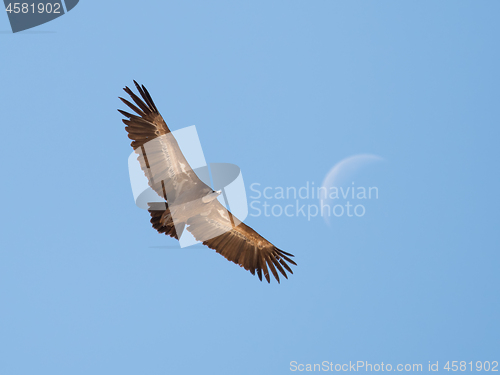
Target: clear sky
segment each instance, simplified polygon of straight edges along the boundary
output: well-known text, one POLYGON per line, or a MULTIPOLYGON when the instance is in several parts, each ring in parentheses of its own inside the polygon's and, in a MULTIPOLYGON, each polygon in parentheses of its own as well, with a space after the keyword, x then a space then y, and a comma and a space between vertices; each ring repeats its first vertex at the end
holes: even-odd
MULTIPOLYGON (((423 373, 438 360, 440 374, 448 361, 500 361, 499 130, 500 3, 496 1, 344 1, 340 0, 280 1, 82 1, 66 15, 29 31, 11 34, 6 13, 0 14, 0 98, 3 157, 1 187, 2 206, 0 248, 0 375, 149 374, 294 374, 292 364, 368 362, 372 364, 423 364, 423 373), (228 162, 240 166, 251 205, 258 194, 250 188, 321 186, 328 172, 340 161, 353 155, 372 154, 385 159, 350 172, 347 183, 378 188, 378 199, 357 200, 367 208, 363 217, 331 217, 329 227, 321 217, 249 215, 245 222, 283 250, 295 254, 298 265, 290 279, 267 284, 203 246, 179 249, 175 240, 157 233, 150 225, 148 213, 134 205, 127 168, 131 146, 116 108, 126 109, 117 98, 134 79, 146 85, 167 123, 174 130, 196 125, 207 162, 228 162)), ((296 199, 260 198, 260 204, 278 205, 297 204, 296 199)), ((318 199, 300 199, 298 205, 318 205, 318 199)))

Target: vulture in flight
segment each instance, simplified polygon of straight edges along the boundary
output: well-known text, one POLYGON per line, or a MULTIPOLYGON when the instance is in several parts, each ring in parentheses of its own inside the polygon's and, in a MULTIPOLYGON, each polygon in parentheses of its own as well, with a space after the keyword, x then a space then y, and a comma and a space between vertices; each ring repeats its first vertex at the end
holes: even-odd
POLYGON ((147 177, 149 186, 165 201, 148 203, 152 226, 160 233, 164 233, 178 240, 186 228, 196 239, 223 256, 228 260, 234 262, 258 277, 262 282, 262 274, 270 283, 270 271, 279 283, 279 273, 288 279, 286 272, 293 273, 289 264, 297 265, 292 259, 293 255, 279 249, 233 215, 216 199, 221 191, 213 191, 211 187, 202 182, 191 168, 145 87, 134 82, 140 97, 127 87, 123 88, 135 104, 121 97, 121 101, 136 114, 118 110, 126 119, 121 120, 125 123, 128 136, 132 141, 131 145, 137 155, 141 168, 147 177))

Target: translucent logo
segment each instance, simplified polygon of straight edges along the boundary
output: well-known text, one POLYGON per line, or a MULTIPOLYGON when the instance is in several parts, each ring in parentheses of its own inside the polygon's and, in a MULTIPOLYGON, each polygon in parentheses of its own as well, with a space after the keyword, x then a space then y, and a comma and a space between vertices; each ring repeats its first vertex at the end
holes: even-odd
POLYGON ((207 164, 195 126, 190 126, 153 139, 131 153, 128 160, 130 180, 135 203, 139 208, 149 210, 154 204, 155 210, 166 210, 168 214, 166 219, 173 221, 177 233, 182 233, 179 239, 180 247, 186 247, 213 238, 229 231, 248 216, 248 208, 245 189, 241 172, 238 166, 227 163, 213 163, 207 164), (216 215, 218 225, 204 231, 202 224, 195 237, 184 228, 186 224, 196 219, 207 220, 216 215), (216 199, 222 206, 215 204, 216 199), (231 211, 231 216, 224 208, 231 211))

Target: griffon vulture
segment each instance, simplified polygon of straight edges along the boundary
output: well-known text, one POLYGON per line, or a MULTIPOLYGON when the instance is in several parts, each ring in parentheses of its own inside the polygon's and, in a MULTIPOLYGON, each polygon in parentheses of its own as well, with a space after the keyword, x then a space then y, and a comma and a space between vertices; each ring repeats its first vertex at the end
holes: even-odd
POLYGON ((131 145, 138 155, 138 160, 150 186, 165 202, 148 203, 152 225, 157 231, 178 239, 184 229, 188 229, 196 239, 234 263, 255 274, 262 280, 262 274, 270 282, 269 270, 279 283, 278 271, 287 279, 286 271, 293 273, 288 263, 297 265, 292 259, 293 255, 279 249, 233 215, 216 199, 220 191, 214 191, 199 179, 188 163, 145 87, 134 82, 142 100, 127 87, 123 88, 136 105, 123 98, 119 97, 136 115, 120 110, 118 111, 128 119, 123 119, 128 136, 132 140, 131 145))

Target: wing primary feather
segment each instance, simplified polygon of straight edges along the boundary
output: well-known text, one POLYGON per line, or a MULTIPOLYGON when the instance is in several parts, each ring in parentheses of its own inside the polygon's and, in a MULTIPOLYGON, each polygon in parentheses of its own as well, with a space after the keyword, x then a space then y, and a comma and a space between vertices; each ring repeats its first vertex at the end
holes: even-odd
POLYGON ((139 119, 142 118, 135 115, 129 113, 125 111, 118 109, 119 112, 126 117, 130 118, 131 119, 139 119))
POLYGON ((134 79, 134 83, 137 89, 146 103, 149 107, 149 109, 153 112, 159 113, 149 93, 145 87, 144 85, 139 85, 134 79))
MULTIPOLYGON (((140 85, 134 80, 135 81, 133 81, 135 85, 141 96, 146 103, 149 107, 150 110, 153 109, 149 101, 140 85)), ((144 87, 143 85, 142 87, 144 87)))
POLYGON ((132 99, 142 110, 145 114, 150 113, 151 111, 147 106, 136 94, 132 92, 132 90, 127 87, 125 87, 124 90, 129 94, 132 99))
POLYGON ((280 249, 276 248, 281 254, 284 254, 291 257, 294 257, 294 255, 286 252, 280 249))
POLYGON ((260 261, 262 269, 264 273, 264 275, 268 283, 270 283, 270 278, 268 268, 267 270, 266 260, 264 256, 261 256, 260 261))
POLYGON ((276 267, 287 280, 288 278, 285 271, 283 269, 280 264, 275 257, 273 253, 270 258, 276 267))
POLYGON ((279 276, 273 264, 272 260, 268 258, 267 261, 268 266, 271 271, 273 274, 276 280, 277 280, 279 284, 280 282, 279 276))
POLYGON ((146 116, 144 112, 143 112, 138 108, 127 100, 123 98, 119 97, 120 100, 130 108, 134 111, 141 116, 146 116))
POLYGON ((292 269, 288 266, 288 264, 281 259, 279 259, 279 261, 283 267, 285 267, 286 270, 292 274, 293 274, 293 273, 292 269))
POLYGON ((144 85, 142 85, 142 88, 145 95, 150 105, 155 112, 159 112, 151 96, 148 91, 144 85))
POLYGON ((295 262, 286 256, 282 254, 283 253, 280 249, 279 252, 279 253, 281 257, 290 263, 294 265, 298 265, 295 262))
MULTIPOLYGON (((245 251, 249 253, 249 263, 248 263, 250 270, 255 270, 257 267, 257 258, 256 254, 255 247, 254 248, 247 246, 245 250, 245 251)), ((253 271, 252 274, 254 274, 253 271)))
POLYGON ((262 272, 261 261, 262 257, 257 253, 256 252, 255 268, 256 266, 258 276, 259 276, 260 281, 262 281, 262 272))
POLYGON ((122 122, 127 125, 131 128, 138 130, 147 131, 149 135, 153 136, 153 135, 157 136, 157 130, 155 126, 155 125, 150 122, 146 121, 141 118, 137 118, 139 119, 122 119, 122 122))

